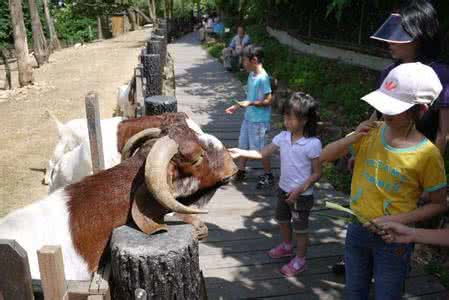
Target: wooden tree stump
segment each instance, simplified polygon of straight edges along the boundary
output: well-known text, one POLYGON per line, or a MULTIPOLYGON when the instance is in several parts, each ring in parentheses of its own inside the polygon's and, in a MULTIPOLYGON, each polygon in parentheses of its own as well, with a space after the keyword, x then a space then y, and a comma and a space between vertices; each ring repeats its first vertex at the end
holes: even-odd
POLYGON ((145 115, 159 115, 168 112, 177 112, 177 101, 176 97, 170 96, 151 96, 153 97, 149 97, 145 98, 145 115))
POLYGON ((147 44, 147 53, 150 54, 160 54, 162 59, 162 63, 164 67, 165 66, 167 57, 167 42, 164 36, 154 35, 147 44), (153 46, 154 43, 160 43, 158 49, 157 47, 156 49, 157 45, 153 46))
POLYGON ((187 299, 204 299, 204 288, 199 264, 198 243, 193 236, 191 225, 174 225, 168 227, 168 232, 155 235, 148 235, 128 226, 123 226, 114 230, 111 240, 112 276, 112 298, 121 300, 134 299, 137 288, 145 290, 148 299, 174 299, 178 300, 187 299))
POLYGON ((162 75, 163 67, 161 61, 161 56, 158 54, 144 54, 143 57, 144 76, 146 79, 146 86, 145 95, 146 97, 151 96, 161 95, 162 91, 162 75))

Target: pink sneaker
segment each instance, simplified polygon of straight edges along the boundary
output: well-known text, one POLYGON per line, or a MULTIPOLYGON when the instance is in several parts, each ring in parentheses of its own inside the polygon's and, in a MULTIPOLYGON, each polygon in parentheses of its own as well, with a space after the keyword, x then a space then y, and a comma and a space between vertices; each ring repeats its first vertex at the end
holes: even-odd
POLYGON ((289 263, 283 266, 280 270, 281 273, 287 277, 292 277, 306 270, 306 264, 304 259, 301 263, 301 260, 297 257, 295 256, 289 263))
POLYGON ((286 249, 285 245, 286 244, 282 243, 281 244, 272 249, 268 252, 268 254, 271 258, 276 259, 284 257, 289 257, 293 255, 293 250, 292 252, 293 247, 291 245, 290 249, 286 249))

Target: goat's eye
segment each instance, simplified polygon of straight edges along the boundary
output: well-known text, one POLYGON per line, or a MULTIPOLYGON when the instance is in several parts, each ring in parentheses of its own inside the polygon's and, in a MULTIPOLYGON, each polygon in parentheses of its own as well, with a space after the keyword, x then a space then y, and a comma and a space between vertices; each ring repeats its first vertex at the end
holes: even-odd
POLYGON ((204 157, 204 154, 201 154, 193 163, 194 167, 195 166, 201 163, 204 157))

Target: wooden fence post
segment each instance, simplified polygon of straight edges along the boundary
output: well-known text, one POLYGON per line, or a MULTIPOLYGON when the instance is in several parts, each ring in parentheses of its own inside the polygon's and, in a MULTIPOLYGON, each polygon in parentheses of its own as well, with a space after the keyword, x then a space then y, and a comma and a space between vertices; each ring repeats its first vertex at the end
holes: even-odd
POLYGON ((146 82, 145 97, 152 96, 161 95, 162 91, 162 70, 161 56, 158 54, 148 54, 143 56, 144 75, 146 78, 146 82))
POLYGON ((62 251, 60 246, 44 246, 39 250, 37 252, 40 272, 41 276, 42 286, 43 291, 45 300, 58 300, 63 299, 66 292, 67 287, 65 279, 64 270, 64 265, 63 260, 62 251))
POLYGON ((100 117, 98 97, 95 92, 91 91, 87 95, 85 99, 86 113, 90 144, 91 155, 92 159, 92 163, 93 175, 104 169, 104 158, 102 142, 102 138, 100 121, 100 117))
POLYGON ((8 240, 0 239, 0 264, 2 271, 0 277, 0 299, 9 300, 7 299, 22 300, 29 300, 34 299, 32 288, 32 283, 27 253, 15 240, 8 240))

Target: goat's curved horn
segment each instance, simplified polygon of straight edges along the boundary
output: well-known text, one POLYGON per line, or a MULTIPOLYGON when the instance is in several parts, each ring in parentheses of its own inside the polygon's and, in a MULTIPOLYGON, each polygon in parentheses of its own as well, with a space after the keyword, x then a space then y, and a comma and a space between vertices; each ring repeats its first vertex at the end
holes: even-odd
POLYGON ((169 162, 178 151, 178 144, 168 136, 164 136, 156 141, 147 157, 145 168, 145 179, 148 190, 153 194, 158 202, 164 207, 178 213, 189 214, 196 214, 207 213, 207 211, 186 206, 177 201, 170 190, 167 180, 170 179, 167 173, 169 162))
POLYGON ((161 130, 157 128, 149 128, 139 132, 130 138, 125 145, 122 150, 121 162, 127 159, 132 156, 137 147, 141 146, 145 141, 152 138, 156 138, 160 136, 161 130))

